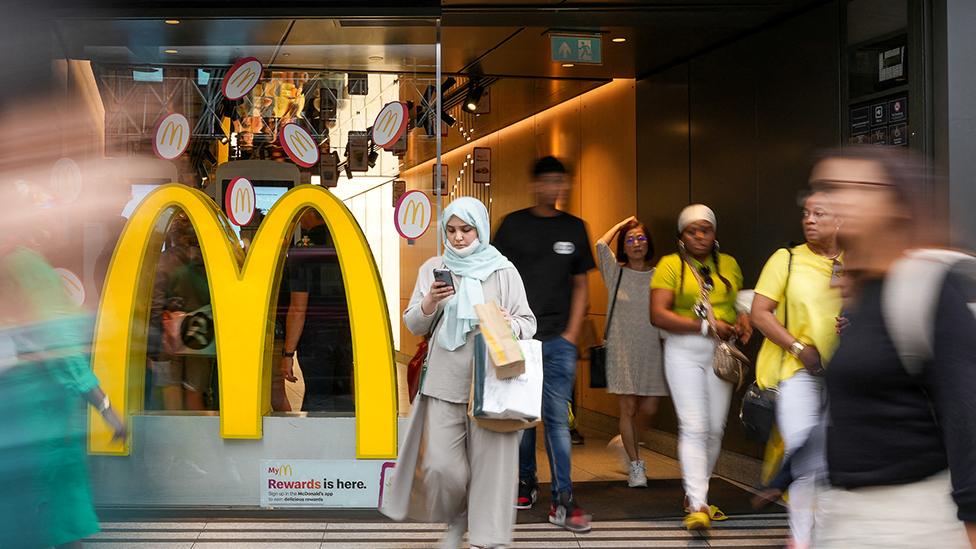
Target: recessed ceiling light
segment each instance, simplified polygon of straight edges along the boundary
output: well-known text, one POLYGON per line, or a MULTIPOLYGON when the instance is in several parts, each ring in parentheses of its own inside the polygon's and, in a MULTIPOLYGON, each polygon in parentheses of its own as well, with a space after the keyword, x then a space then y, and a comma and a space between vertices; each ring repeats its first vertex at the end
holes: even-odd
POLYGON ((174 49, 168 49, 164 50, 164 53, 169 54, 177 54, 178 52, 178 50, 174 49))
POLYGON ((561 65, 565 68, 570 68, 576 66, 572 63, 565 63, 561 65))
POLYGON ((289 52, 285 52, 281 54, 284 57, 288 57, 292 54, 289 52))
POLYGON ((626 42, 627 39, 623 37, 617 37, 612 39, 612 42, 617 43, 621 43, 626 42))
POLYGON ((181 21, 177 19, 168 19, 164 21, 164 22, 169 25, 178 25, 182 22, 181 21))
POLYGON ((374 55, 373 56, 369 56, 368 59, 369 61, 374 63, 381 62, 384 60, 384 56, 374 55))

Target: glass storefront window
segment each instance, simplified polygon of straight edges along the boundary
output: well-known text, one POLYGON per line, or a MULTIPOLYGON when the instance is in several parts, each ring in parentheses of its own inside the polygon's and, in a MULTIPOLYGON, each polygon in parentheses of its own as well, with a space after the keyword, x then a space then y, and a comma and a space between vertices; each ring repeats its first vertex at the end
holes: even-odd
POLYGON ((80 262, 94 266, 83 280, 93 295, 86 305, 98 316, 92 364, 108 393, 130 418, 132 435, 125 445, 109 444, 93 419, 90 450, 124 455, 119 458, 93 457, 92 471, 97 503, 108 505, 257 505, 262 462, 272 459, 352 459, 394 457, 396 450, 397 394, 393 353, 398 348, 400 295, 399 236, 393 224, 394 185, 403 155, 412 147, 436 146, 441 136, 424 128, 441 100, 436 94, 414 101, 438 82, 437 21, 419 18, 377 21, 370 19, 75 19, 56 22, 69 66, 75 63, 95 117, 101 177, 86 184, 86 193, 113 198, 85 223, 80 262), (382 123, 408 126, 387 143, 378 143, 371 129, 384 107, 400 101, 408 110, 405 118, 382 123), (127 276, 129 292, 121 302, 120 279, 127 276))

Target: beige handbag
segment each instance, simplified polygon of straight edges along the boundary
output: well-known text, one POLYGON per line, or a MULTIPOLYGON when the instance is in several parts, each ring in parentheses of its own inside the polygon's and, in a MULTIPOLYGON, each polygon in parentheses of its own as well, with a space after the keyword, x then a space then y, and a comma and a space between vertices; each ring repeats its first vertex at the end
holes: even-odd
POLYGON ((722 339, 718 336, 717 324, 709 297, 710 292, 701 275, 687 257, 685 253, 681 251, 680 255, 698 282, 701 292, 696 309, 705 311, 706 317, 710 327, 710 332, 716 340, 716 345, 713 364, 714 372, 719 378, 734 384, 736 390, 740 389, 745 382, 750 364, 749 359, 737 348, 735 335, 727 341, 722 339))

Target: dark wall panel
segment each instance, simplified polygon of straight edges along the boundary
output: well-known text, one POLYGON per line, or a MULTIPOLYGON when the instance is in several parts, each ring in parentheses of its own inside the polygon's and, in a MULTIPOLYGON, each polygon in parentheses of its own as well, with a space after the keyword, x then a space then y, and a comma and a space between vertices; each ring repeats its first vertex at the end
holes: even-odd
POLYGON ((681 65, 668 71, 644 80, 638 81, 636 91, 638 105, 637 114, 637 125, 638 217, 646 223, 651 231, 658 254, 674 252, 675 248, 676 222, 677 212, 689 201, 689 193, 688 76, 688 65, 681 65))
POLYGON ((703 203, 714 209, 718 221, 717 235, 723 251, 732 255, 745 267, 751 264, 754 257, 751 244, 754 239, 757 148, 755 105, 756 90, 765 76, 755 69, 755 53, 752 42, 740 41, 706 56, 693 60, 690 65, 691 149, 691 202, 703 203))
MULTIPOLYGON (((650 223, 661 253, 673 253, 676 215, 688 202, 703 202, 715 208, 722 250, 737 257, 744 273, 746 287, 753 287, 766 258, 779 246, 802 237, 796 196, 805 185, 815 151, 840 143, 839 63, 840 29, 838 5, 831 2, 661 73, 638 82, 638 214, 650 223)), ((734 398, 724 445, 728 449, 760 458, 761 448, 745 440, 736 418, 740 397, 734 398)), ((677 431, 670 405, 657 421, 658 427, 673 432, 677 431)), ((752 357, 758 348, 758 337, 750 347, 752 357)))

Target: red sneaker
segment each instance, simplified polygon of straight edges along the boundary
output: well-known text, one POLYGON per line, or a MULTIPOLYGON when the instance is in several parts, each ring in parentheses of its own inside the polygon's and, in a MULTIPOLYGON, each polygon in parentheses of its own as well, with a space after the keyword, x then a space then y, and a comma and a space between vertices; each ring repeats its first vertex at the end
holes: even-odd
POLYGON ((587 512, 576 504, 575 500, 568 494, 560 494, 555 502, 551 503, 549 515, 549 522, 573 532, 580 533, 585 533, 591 530, 591 524, 592 515, 587 512))

